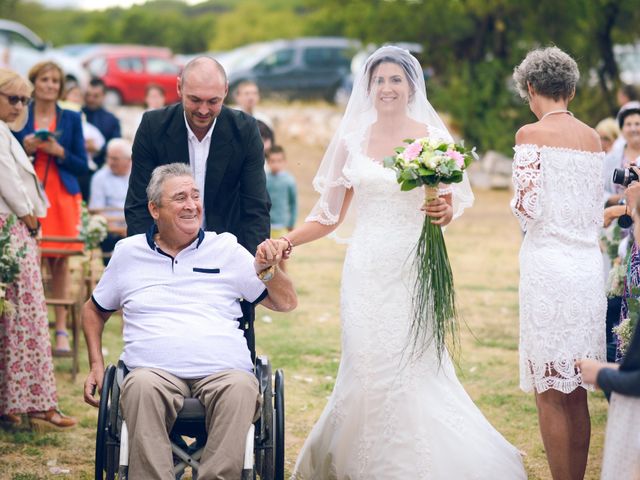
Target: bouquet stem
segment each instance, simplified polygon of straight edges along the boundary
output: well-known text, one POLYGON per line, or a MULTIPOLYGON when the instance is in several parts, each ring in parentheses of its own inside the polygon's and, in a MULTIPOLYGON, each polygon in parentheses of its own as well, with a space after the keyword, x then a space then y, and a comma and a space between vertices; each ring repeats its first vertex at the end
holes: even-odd
POLYGON ((0 315, 2 315, 4 311, 4 309, 6 298, 6 283, 0 283, 0 315))
MULTIPOLYGON (((414 287, 413 304, 413 321, 411 326, 414 351, 423 351, 428 344, 433 341, 440 360, 446 348, 447 339, 451 338, 454 347, 457 343, 458 325, 452 272, 441 227, 432 223, 430 218, 426 216, 415 252, 414 266, 417 276, 414 287)), ((425 186, 425 205, 438 197, 438 188, 433 186, 425 186)))

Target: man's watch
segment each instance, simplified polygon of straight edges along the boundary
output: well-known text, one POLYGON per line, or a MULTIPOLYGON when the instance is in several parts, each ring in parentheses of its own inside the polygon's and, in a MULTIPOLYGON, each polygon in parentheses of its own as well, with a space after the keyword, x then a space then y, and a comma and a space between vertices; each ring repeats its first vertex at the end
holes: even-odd
POLYGON ((276 267, 277 266, 273 265, 272 266, 258 273, 257 274, 258 278, 263 282, 266 283, 270 281, 275 275, 276 271, 276 267))

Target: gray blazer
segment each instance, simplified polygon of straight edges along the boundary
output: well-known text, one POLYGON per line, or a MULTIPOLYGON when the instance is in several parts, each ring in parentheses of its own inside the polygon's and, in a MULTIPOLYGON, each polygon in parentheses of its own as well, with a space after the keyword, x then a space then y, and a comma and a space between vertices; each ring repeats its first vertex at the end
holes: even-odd
POLYGON ((46 202, 44 193, 41 188, 35 171, 23 148, 14 136, 5 122, 0 120, 0 214, 14 214, 19 218, 29 214, 44 218, 46 214, 46 202))

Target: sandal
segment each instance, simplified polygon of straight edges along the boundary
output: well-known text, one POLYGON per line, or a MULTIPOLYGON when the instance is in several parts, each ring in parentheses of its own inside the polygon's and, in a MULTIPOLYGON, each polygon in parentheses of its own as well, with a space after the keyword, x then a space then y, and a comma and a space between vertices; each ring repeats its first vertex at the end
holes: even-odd
POLYGON ((74 426, 78 423, 75 418, 64 415, 58 409, 55 409, 44 412, 35 412, 29 413, 29 419, 32 429, 39 433, 43 433, 48 431, 63 430, 74 426))
MULTIPOLYGON (((66 347, 68 348, 55 348, 52 353, 56 356, 63 356, 68 354, 72 352, 71 351, 70 347, 66 347)), ((61 330, 56 330, 55 334, 57 338, 58 337, 60 336, 68 338, 69 334, 65 331, 61 330)))

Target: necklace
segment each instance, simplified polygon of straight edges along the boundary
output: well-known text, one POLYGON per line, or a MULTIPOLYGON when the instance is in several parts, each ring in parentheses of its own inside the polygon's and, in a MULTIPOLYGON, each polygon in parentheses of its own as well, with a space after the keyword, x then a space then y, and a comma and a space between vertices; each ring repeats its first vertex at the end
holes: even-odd
POLYGON ((571 115, 573 118, 574 114, 573 113, 566 109, 560 109, 556 110, 553 110, 548 112, 541 117, 539 121, 541 121, 545 118, 550 115, 564 113, 571 115))

